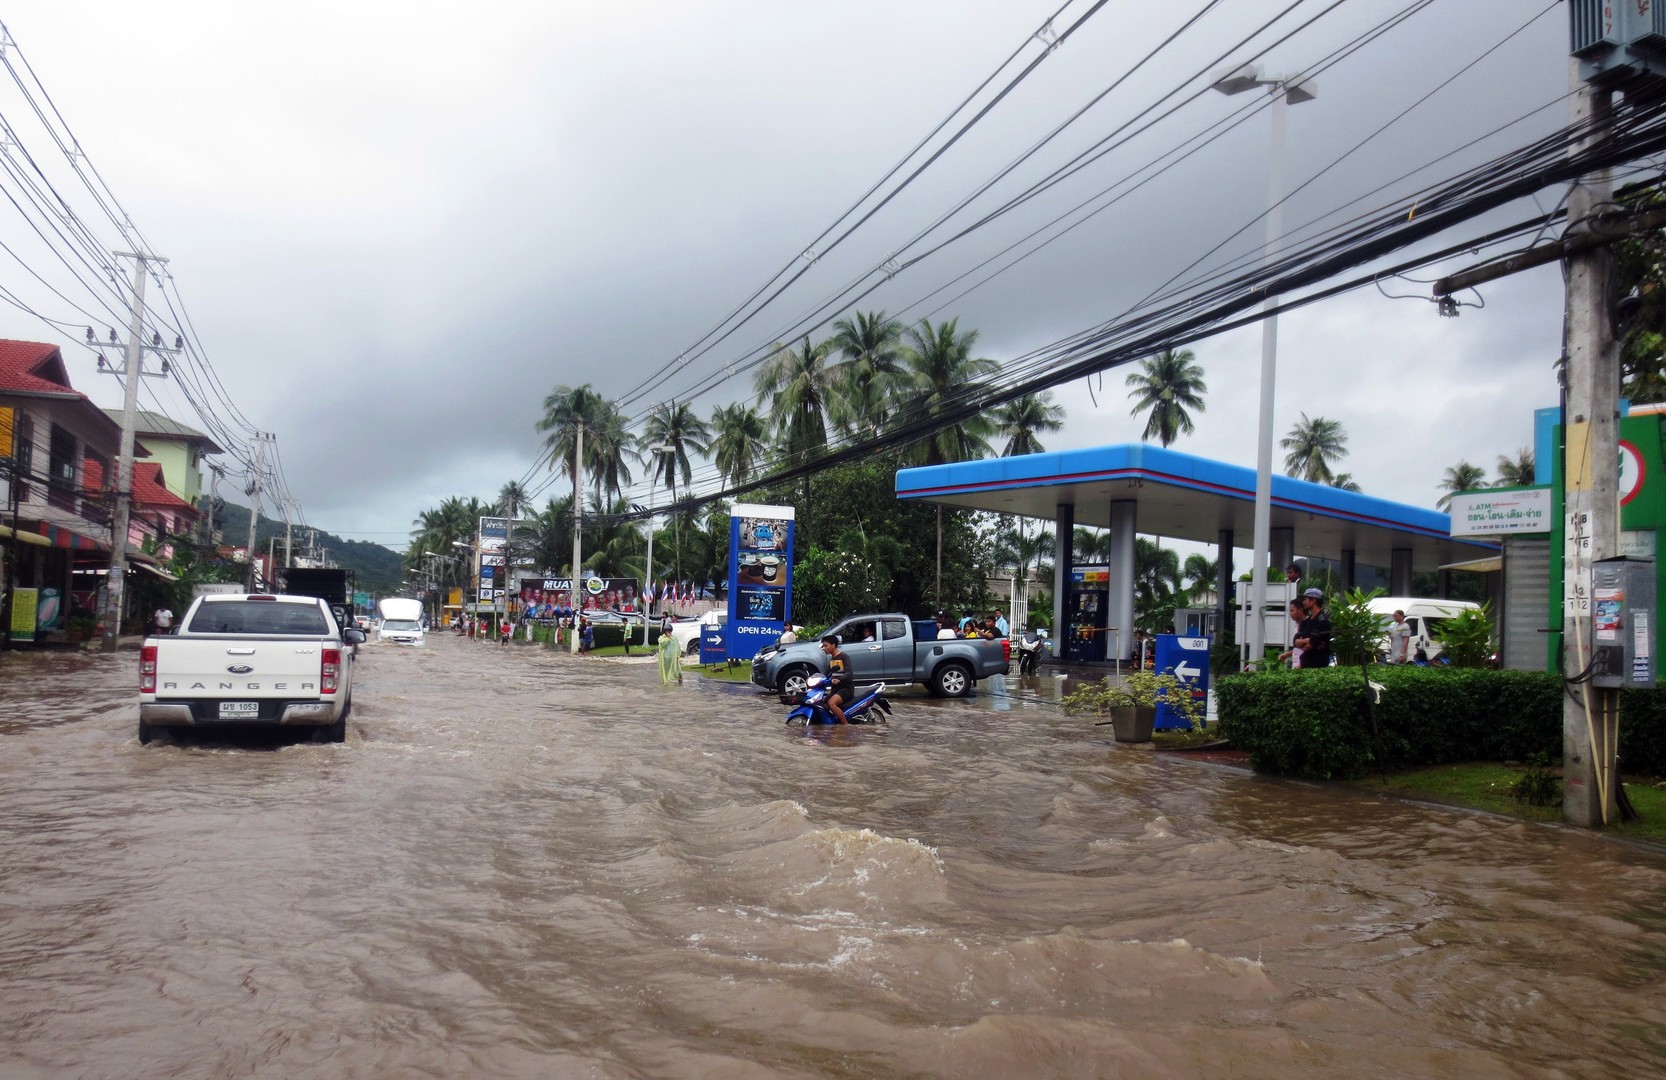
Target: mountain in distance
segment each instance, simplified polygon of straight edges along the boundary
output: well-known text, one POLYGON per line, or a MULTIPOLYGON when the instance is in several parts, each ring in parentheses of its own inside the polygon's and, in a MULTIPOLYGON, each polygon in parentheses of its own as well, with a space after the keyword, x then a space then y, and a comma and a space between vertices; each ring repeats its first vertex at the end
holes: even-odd
MULTIPOLYGON (((262 514, 257 522, 255 547, 260 552, 274 551, 279 563, 283 561, 286 532, 293 537, 294 551, 298 557, 308 554, 307 542, 312 538, 318 550, 334 565, 353 570, 356 589, 379 596, 394 594, 406 587, 402 555, 380 544, 363 541, 347 540, 327 532, 297 525, 290 531, 282 520, 275 521, 262 514)), ((225 500, 220 516, 221 544, 240 548, 248 542, 250 508, 225 500)))

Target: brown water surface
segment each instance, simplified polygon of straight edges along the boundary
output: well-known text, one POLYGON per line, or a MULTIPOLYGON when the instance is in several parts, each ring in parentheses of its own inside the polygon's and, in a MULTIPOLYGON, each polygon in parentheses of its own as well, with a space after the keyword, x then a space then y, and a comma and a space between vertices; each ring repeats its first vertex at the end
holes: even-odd
POLYGON ((1666 858, 1578 832, 1402 804, 1110 745, 1105 732, 1028 695, 945 703, 904 691, 890 729, 821 740, 782 726, 783 707, 747 688, 700 681, 662 689, 652 668, 432 636, 425 648, 364 647, 347 744, 136 743, 135 654, 0 656, 0 1075, 10 1080, 70 1077, 1462 1077, 1466 1079, 1666 1075, 1666 858))

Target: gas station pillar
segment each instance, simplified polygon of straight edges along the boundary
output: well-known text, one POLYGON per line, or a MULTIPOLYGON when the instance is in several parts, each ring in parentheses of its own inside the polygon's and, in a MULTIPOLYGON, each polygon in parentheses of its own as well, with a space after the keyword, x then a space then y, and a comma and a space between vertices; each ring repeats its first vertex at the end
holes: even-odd
POLYGON ((1113 500, 1110 505, 1109 603, 1107 625, 1111 627, 1106 654, 1108 659, 1127 658, 1133 654, 1134 588, 1136 572, 1135 549, 1135 531, 1137 502, 1133 500, 1113 500))
POLYGON ((1066 620, 1073 566, 1074 503, 1059 503, 1056 508, 1055 529, 1055 558, 1054 611, 1052 636, 1061 657, 1065 634, 1066 620))

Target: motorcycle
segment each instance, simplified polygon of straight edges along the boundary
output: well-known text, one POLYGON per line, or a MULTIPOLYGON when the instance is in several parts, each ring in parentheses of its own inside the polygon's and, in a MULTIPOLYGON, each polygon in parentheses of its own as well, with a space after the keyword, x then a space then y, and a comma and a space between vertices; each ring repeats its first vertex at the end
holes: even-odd
MULTIPOLYGON (((788 713, 785 722, 789 724, 799 721, 808 726, 833 725, 837 723, 827 706, 830 686, 826 676, 817 674, 811 676, 807 682, 805 692, 798 698, 794 708, 788 713)), ((860 688, 856 700, 843 709, 847 724, 883 724, 892 710, 892 705, 884 695, 886 684, 879 683, 871 687, 860 688)))
POLYGON ((1019 655, 1019 671, 1021 675, 1036 675, 1040 662, 1051 659, 1051 644, 1046 627, 1042 627, 1024 631, 1017 644, 1019 655))

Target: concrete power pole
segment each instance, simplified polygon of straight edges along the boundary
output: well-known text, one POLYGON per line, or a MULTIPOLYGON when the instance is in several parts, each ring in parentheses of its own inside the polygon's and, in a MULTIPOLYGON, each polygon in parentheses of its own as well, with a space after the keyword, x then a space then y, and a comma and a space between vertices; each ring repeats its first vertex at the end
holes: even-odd
POLYGON ((124 392, 122 431, 119 446, 111 538, 111 557, 101 613, 102 630, 101 645, 103 651, 110 652, 117 648, 121 621, 125 606, 126 547, 131 513, 133 466, 138 388, 143 372, 144 291, 149 262, 166 263, 166 259, 138 253, 114 252, 117 258, 133 258, 132 298, 123 370, 124 392))
POLYGON ((255 592, 258 586, 256 551, 256 532, 260 509, 261 476, 264 470, 266 440, 271 437, 263 433, 257 433, 256 440, 257 453, 250 484, 246 492, 251 498, 249 526, 247 547, 249 567, 248 591, 255 592))
POLYGON ((578 650, 580 612, 582 608, 581 583, 582 536, 581 531, 582 516, 581 485, 583 470, 583 455, 584 423, 581 417, 577 424, 575 439, 575 452, 573 472, 573 541, 571 582, 572 588, 572 602, 575 608, 572 631, 570 638, 570 654, 576 654, 578 650))
MULTIPOLYGON (((1618 445, 1617 432, 1619 369, 1611 306, 1612 252, 1605 243, 1567 256, 1567 340, 1563 480, 1566 521, 1563 673, 1566 678, 1587 680, 1595 643, 1590 609, 1592 562, 1619 555, 1618 445)), ((1617 810, 1616 781, 1619 691, 1580 681, 1563 696, 1564 774, 1563 819, 1592 828, 1612 821, 1617 810)), ((1573 235, 1595 229, 1595 215, 1612 200, 1612 176, 1605 171, 1586 175, 1571 188, 1567 204, 1568 232, 1573 235)), ((1607 140, 1611 130, 1612 91, 1583 81, 1575 61, 1573 78, 1576 96, 1574 122, 1590 121, 1592 133, 1575 150, 1587 150, 1607 140)))

